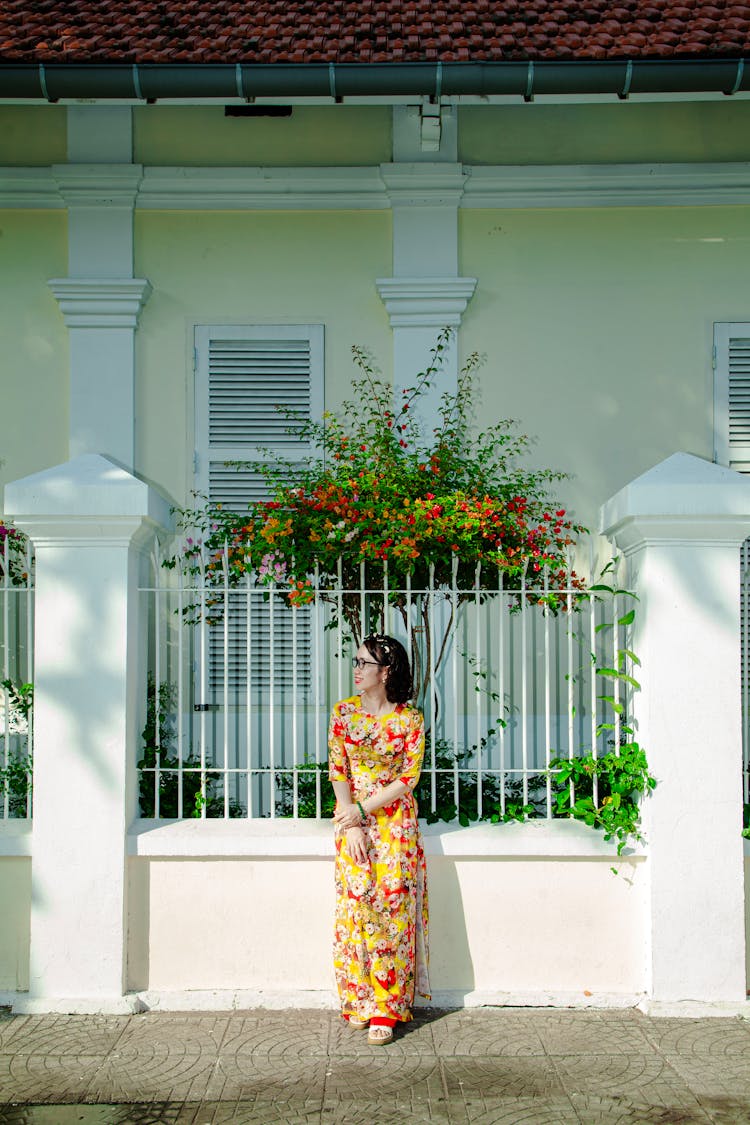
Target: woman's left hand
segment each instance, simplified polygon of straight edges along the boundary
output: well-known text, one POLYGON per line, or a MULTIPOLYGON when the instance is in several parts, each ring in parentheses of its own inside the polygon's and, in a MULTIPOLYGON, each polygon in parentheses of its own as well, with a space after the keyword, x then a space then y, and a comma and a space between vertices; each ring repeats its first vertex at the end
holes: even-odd
POLYGON ((333 819, 336 826, 345 830, 354 827, 362 827, 363 823, 361 813, 357 805, 353 804, 354 805, 342 806, 335 811, 333 819))

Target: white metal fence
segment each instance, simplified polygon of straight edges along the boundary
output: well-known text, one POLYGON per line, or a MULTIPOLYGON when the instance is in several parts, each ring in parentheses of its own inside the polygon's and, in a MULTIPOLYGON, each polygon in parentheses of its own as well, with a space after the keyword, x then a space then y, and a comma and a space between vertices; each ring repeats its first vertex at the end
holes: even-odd
POLYGON ((28 541, 8 525, 0 521, 0 818, 31 817, 33 733, 32 710, 33 674, 33 559, 28 541))
POLYGON ((311 604, 290 608, 284 584, 261 585, 252 574, 233 585, 225 566, 223 580, 209 579, 204 559, 197 575, 184 558, 169 572, 154 558, 154 583, 141 592, 150 604, 150 690, 139 771, 141 815, 149 818, 326 816, 333 802, 326 772, 328 715, 334 701, 353 693, 350 659, 358 645, 348 623, 365 621, 367 630, 391 633, 416 654, 428 735, 419 795, 422 816, 502 819, 525 808, 531 816, 555 816, 555 759, 618 751, 628 723, 630 685, 619 673, 632 673, 628 637, 635 600, 610 575, 600 584, 581 590, 569 575, 560 586, 506 588, 502 574, 477 571, 473 588, 393 589, 383 567, 362 568, 357 589, 316 578, 311 604))

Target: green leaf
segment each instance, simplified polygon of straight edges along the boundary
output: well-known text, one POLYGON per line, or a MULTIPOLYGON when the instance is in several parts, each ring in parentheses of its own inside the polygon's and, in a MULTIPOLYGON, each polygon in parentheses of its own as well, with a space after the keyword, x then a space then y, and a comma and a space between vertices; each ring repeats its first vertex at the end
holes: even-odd
POLYGON ((626 626, 631 624, 634 620, 635 616, 635 610, 631 610, 618 619, 618 624, 622 626, 626 626))

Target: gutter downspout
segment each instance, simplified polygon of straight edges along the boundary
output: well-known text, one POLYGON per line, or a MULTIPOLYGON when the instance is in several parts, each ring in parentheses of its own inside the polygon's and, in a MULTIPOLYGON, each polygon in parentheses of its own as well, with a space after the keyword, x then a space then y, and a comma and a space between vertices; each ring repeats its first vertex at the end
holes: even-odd
POLYGON ((331 97, 338 102, 348 96, 414 96, 439 101, 441 97, 512 95, 531 101, 537 95, 612 94, 624 99, 635 93, 721 92, 727 96, 750 89, 750 68, 746 68, 744 57, 706 60, 539 61, 454 63, 352 63, 268 64, 0 63, 0 99, 37 99, 53 103, 61 99, 117 99, 153 102, 163 98, 253 99, 267 97, 331 97))

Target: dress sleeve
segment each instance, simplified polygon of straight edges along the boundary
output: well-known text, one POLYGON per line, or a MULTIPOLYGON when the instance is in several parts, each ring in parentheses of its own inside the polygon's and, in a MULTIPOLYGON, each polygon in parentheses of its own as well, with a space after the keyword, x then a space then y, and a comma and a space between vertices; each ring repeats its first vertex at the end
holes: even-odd
POLYGON ((328 764, 330 781, 349 781, 348 758, 345 745, 346 721, 340 712, 340 704, 335 704, 331 713, 328 734, 328 764))
POLYGON ((422 714, 417 709, 412 709, 409 718, 409 724, 405 735, 403 772, 399 779, 413 791, 418 782, 423 761, 425 745, 424 720, 422 714))

